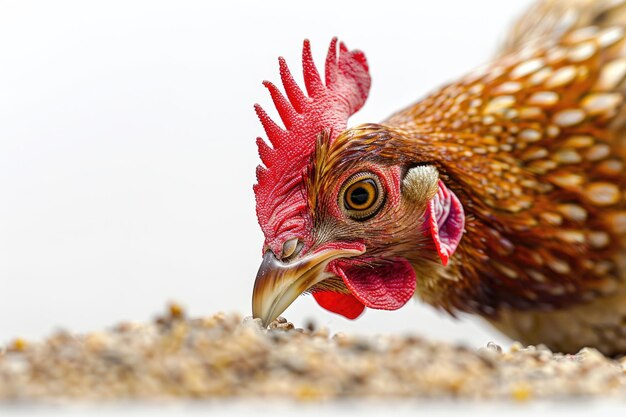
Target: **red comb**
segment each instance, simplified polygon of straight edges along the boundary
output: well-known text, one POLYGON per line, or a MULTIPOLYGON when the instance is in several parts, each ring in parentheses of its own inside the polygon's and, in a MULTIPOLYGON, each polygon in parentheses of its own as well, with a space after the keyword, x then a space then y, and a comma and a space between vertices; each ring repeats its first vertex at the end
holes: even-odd
POLYGON ((257 217, 266 238, 266 244, 278 255, 282 250, 282 242, 293 237, 303 238, 310 227, 306 217, 307 202, 303 187, 303 177, 315 147, 317 136, 325 129, 329 130, 331 141, 347 128, 347 119, 362 107, 367 97, 371 81, 364 53, 356 50, 350 52, 342 42, 339 46, 339 55, 337 55, 337 38, 332 38, 325 64, 325 84, 313 62, 309 40, 304 41, 302 57, 304 80, 308 96, 302 91, 293 78, 284 59, 279 57, 280 74, 287 98, 268 80, 263 83, 268 89, 285 128, 278 126, 257 103, 255 109, 269 139, 272 148, 261 138, 257 138, 259 154, 264 166, 257 166, 257 183, 254 187, 257 206, 257 217))

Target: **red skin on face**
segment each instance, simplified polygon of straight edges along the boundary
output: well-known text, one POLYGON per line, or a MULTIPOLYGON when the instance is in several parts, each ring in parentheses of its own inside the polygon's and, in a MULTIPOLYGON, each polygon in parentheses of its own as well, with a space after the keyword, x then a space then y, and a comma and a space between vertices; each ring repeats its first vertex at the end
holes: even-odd
MULTIPOLYGON (((376 267, 361 267, 361 262, 357 263, 351 259, 341 259, 331 262, 328 267, 328 271, 341 278, 352 294, 342 294, 323 291, 314 293, 315 298, 322 307, 328 310, 352 319, 360 315, 365 306, 376 309, 387 310, 395 310, 401 307, 413 296, 416 286, 416 275, 411 265, 406 259, 396 258, 376 267)), ((462 238, 464 226, 464 214, 462 206, 457 197, 440 181, 438 195, 430 201, 426 214, 427 233, 431 235, 443 265, 447 264, 449 257, 454 251, 462 238)))

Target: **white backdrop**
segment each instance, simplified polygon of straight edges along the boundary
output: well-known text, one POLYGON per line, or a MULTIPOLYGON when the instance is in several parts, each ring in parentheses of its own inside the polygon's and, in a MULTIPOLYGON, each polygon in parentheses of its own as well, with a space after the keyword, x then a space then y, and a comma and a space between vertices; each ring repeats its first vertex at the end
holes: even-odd
MULTIPOLYGON (((310 37, 316 59, 321 63, 331 37, 337 35, 351 47, 366 51, 373 77, 372 91, 365 108, 352 119, 350 124, 378 121, 443 83, 463 74, 489 58, 514 17, 529 1, 473 0, 430 2, 361 1, 352 3, 335 1, 165 2, 156 1, 58 2, 0 1, 0 343, 18 336, 41 337, 59 326, 80 332, 104 327, 122 319, 147 320, 170 300, 178 300, 194 315, 206 315, 222 310, 249 314, 252 285, 260 259, 262 236, 255 219, 252 186, 258 160, 254 139, 263 132, 251 107, 256 101, 271 109, 269 97, 260 82, 264 79, 278 81, 276 56, 283 54, 298 74, 301 41, 310 37)), ((479 346, 502 337, 473 320, 455 321, 413 301, 397 312, 369 311, 354 323, 320 309, 310 297, 301 297, 284 315, 299 326, 307 317, 336 331, 380 333, 411 330, 438 339, 457 340, 479 346)))

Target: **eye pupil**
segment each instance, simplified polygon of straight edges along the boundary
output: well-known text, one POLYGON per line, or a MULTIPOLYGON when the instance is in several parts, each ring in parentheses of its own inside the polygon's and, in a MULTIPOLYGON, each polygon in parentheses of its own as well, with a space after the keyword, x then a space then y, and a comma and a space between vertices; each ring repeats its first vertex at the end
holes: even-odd
POLYGON ((361 187, 357 187, 357 188, 353 190, 350 196, 350 199, 353 204, 357 206, 360 206, 366 203, 369 199, 370 194, 369 193, 365 188, 361 187))

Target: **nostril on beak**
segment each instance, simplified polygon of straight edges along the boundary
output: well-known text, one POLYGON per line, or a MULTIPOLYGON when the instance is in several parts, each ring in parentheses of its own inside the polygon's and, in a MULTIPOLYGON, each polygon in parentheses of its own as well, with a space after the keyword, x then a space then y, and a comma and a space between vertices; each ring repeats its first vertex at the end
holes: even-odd
POLYGON ((281 256, 281 260, 285 260, 297 254, 303 245, 299 245, 299 241, 297 238, 293 238, 284 242, 281 256))

